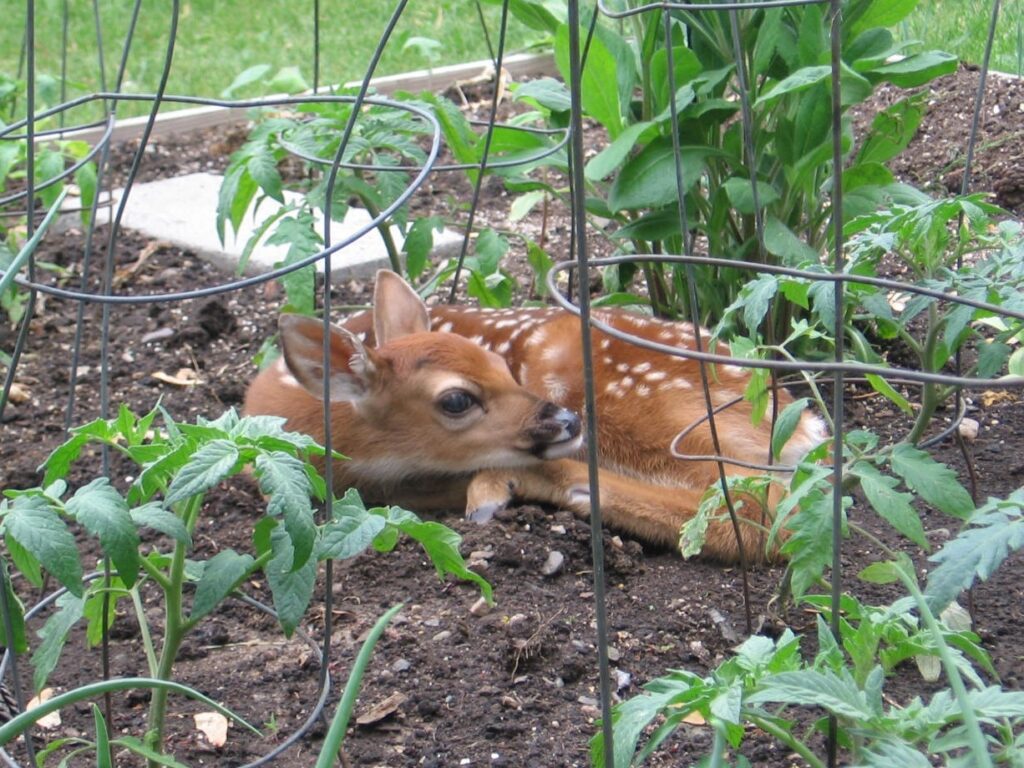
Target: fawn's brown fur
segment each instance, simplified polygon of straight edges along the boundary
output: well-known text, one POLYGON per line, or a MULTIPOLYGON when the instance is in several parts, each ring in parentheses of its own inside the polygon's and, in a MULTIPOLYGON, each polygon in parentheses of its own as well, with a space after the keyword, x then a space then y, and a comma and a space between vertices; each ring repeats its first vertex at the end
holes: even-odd
MULTIPOLYGON (((560 309, 485 310, 450 306, 428 308, 400 277, 384 270, 378 274, 373 312, 352 316, 341 326, 332 326, 330 340, 330 409, 334 448, 351 459, 334 463, 334 485, 339 492, 354 485, 369 500, 406 506, 415 511, 464 507, 470 517, 484 521, 515 498, 551 504, 589 515, 589 484, 580 418, 584 403, 582 357, 578 318, 560 309)), ((695 514, 703 492, 719 478, 715 461, 682 461, 672 456, 669 447, 680 432, 696 424, 676 445, 679 452, 692 455, 714 454, 697 362, 641 349, 594 329, 592 333, 597 398, 599 485, 603 521, 648 542, 675 546, 681 526, 695 514)), ((322 322, 287 314, 281 318, 282 358, 258 376, 247 392, 245 412, 286 416, 289 427, 323 441, 322 322)), ((769 459, 770 419, 753 426, 749 404, 741 398, 748 374, 736 365, 717 365, 711 381, 714 406, 732 403, 715 415, 723 455, 761 465, 769 459)), ((597 310, 594 314, 615 328, 674 347, 693 348, 693 327, 614 310, 597 310)), ((820 420, 806 412, 782 454, 782 463, 792 463, 826 435, 820 420)), ((719 520, 710 524, 703 553, 723 561, 736 561, 739 552, 732 524, 719 520)), ((764 556, 762 527, 741 525, 745 553, 754 560, 764 556)), ((764 526, 780 494, 772 492, 767 510, 745 497, 739 514, 764 526)), ((726 465, 729 475, 753 474, 752 470, 726 465)), ((779 408, 791 400, 783 391, 779 408)))

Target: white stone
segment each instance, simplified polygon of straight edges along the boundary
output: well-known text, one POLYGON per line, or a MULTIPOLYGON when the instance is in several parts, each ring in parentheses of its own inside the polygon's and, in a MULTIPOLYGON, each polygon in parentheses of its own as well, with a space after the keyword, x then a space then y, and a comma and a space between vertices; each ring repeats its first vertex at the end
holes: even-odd
MULTIPOLYGON (((193 252, 230 275, 236 273, 240 257, 246 244, 259 225, 280 209, 280 204, 270 199, 264 200, 255 212, 255 200, 243 220, 237 238, 229 222, 225 228, 225 242, 221 244, 216 227, 217 201, 223 177, 206 172, 186 175, 133 185, 121 221, 123 227, 193 252)), ((378 269, 390 264, 380 233, 374 228, 352 243, 332 254, 332 278, 371 278, 378 269)), ((245 269, 246 276, 269 272, 288 253, 285 245, 267 245, 263 241, 253 250, 245 269)), ((372 218, 364 209, 350 208, 343 221, 331 223, 331 243, 338 243, 368 226, 372 218)), ((434 232, 434 254, 440 258, 456 255, 463 236, 453 231, 434 232)), ((404 240, 396 227, 392 227, 392 236, 400 252, 404 240)), ((104 207, 97 213, 101 224, 108 221, 112 213, 104 207)), ((302 199, 298 193, 284 192, 286 202, 294 203, 302 199)), ((323 233, 322 214, 315 210, 317 232, 323 233)), ((124 190, 114 190, 115 204, 122 198, 124 190)), ((318 271, 323 272, 323 260, 317 263, 318 271)))

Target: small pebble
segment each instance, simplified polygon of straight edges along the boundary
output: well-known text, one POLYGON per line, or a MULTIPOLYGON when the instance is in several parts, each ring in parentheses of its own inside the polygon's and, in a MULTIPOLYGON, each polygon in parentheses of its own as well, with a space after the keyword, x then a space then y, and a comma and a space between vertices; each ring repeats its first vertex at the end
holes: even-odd
POLYGON ((435 642, 442 642, 448 639, 452 636, 452 632, 448 630, 442 630, 434 635, 431 639, 435 642))
POLYGON ((978 437, 980 425, 978 421, 974 419, 965 417, 963 418, 958 427, 959 434, 968 442, 972 442, 978 437))
POLYGON ((559 550, 551 550, 548 554, 547 559, 541 569, 542 574, 546 577, 551 577, 558 574, 563 569, 565 557, 559 550))
POLYGON ((405 659, 397 659, 391 666, 391 670, 396 673, 401 673, 406 671, 411 668, 411 662, 405 659))
POLYGON ((485 598, 480 597, 473 605, 470 609, 470 613, 475 616, 483 616, 487 614, 491 611, 492 607, 485 598))

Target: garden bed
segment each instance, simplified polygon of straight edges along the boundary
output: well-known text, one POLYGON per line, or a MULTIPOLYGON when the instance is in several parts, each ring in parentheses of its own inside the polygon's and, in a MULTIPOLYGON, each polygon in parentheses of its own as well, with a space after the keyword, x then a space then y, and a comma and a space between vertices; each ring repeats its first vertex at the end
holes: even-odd
MULTIPOLYGON (((356 710, 369 721, 355 726, 345 747, 350 765, 425 766, 469 765, 585 766, 598 713, 594 614, 588 527, 568 514, 525 505, 480 528, 453 515, 443 520, 464 535, 463 552, 494 586, 497 605, 483 616, 469 612, 480 595, 470 584, 439 582, 417 545, 402 543, 390 555, 369 554, 341 563, 330 586, 335 599, 332 673, 343 680, 364 635, 379 615, 396 602, 407 604, 378 646, 356 710), (564 566, 551 577, 542 568, 552 550, 564 555, 564 566)), ((228 407, 240 407, 246 384, 254 375, 253 356, 274 329, 281 297, 272 284, 206 300, 114 308, 111 341, 111 399, 143 413, 159 401, 179 420, 216 416, 228 407)), ((621 696, 631 696, 648 680, 674 667, 705 674, 745 637, 740 573, 736 569, 692 561, 607 533, 609 638, 621 696)), ((173 701, 168 748, 185 764, 237 765, 267 752, 303 720, 316 700, 317 664, 302 641, 285 642, 268 617, 229 603, 192 639, 176 668, 176 676, 237 711, 265 731, 261 741, 233 728, 223 749, 211 748, 191 725, 192 702, 173 701)), ((27 398, 8 407, 0 447, 0 489, 30 487, 41 480, 35 470, 61 438, 76 307, 50 299, 39 307, 17 379, 27 398)), ((956 189, 978 72, 963 71, 934 83, 920 135, 893 167, 898 174, 937 193, 956 189)), ((973 188, 995 190, 996 202, 1024 216, 1024 84, 994 75, 990 79, 973 188)), ((981 423, 980 434, 970 446, 982 496, 1003 496, 1024 484, 1024 414, 1019 393, 975 392, 969 415, 981 423)), ((1018 637, 1024 616, 1024 558, 1014 557, 971 597, 977 628, 1006 689, 1020 690, 1024 673, 1018 637)), ((118 245, 119 292, 161 293, 223 283, 227 278, 191 254, 126 233, 118 245)), ((228 547, 246 551, 263 502, 253 482, 243 477, 212 494, 195 539, 204 556, 228 547)), ((206 130, 159 140, 147 154, 143 178, 222 168, 238 136, 206 130)), ((770 602, 782 574, 779 567, 759 567, 750 574, 756 630, 776 636, 786 627, 813 638, 816 617, 802 612, 777 617, 770 602)), ((86 341, 78 375, 76 423, 98 412, 99 308, 86 307, 86 341)), ((851 389, 847 397, 849 425, 898 436, 909 426, 900 413, 871 391, 851 389)), ((682 765, 706 753, 712 738, 708 727, 684 726, 650 765, 682 765)), ((50 684, 63 690, 100 678, 98 661, 77 636, 66 652, 76 663, 59 667, 50 684)), ((854 582, 852 576, 879 554, 859 538, 843 554, 849 589, 868 603, 891 600, 895 591, 854 582)), ((112 675, 138 674, 145 666, 131 620, 118 623, 112 642, 112 675)), ((463 176, 434 176, 415 204, 446 215, 449 199, 469 199, 463 176)), ((768 737, 750 733, 741 752, 763 768, 800 764, 768 737)), ((115 696, 113 731, 142 732, 146 702, 135 692, 115 696)), ((80 232, 48 237, 38 257, 69 267, 81 263, 80 232)), ((510 198, 496 182, 486 184, 479 221, 504 226, 510 198)), ((886 688, 887 695, 899 702, 928 690, 913 664, 905 664, 886 688)), ((955 530, 953 520, 925 509, 922 519, 931 544, 939 547, 955 530)), ((279 764, 312 766, 323 731, 319 726, 279 764)), ((548 223, 548 250, 554 254, 567 249, 568 222, 563 210, 548 223)), ((338 287, 336 303, 367 303, 370 286, 356 282, 338 287)), ((55 736, 90 728, 91 714, 67 712, 55 736)), ((323 631, 322 599, 316 598, 302 628, 315 639, 323 631)), ((906 549, 923 568, 923 552, 869 521, 884 543, 906 549)), ((966 478, 964 458, 950 443, 936 453, 966 478)), ((245 591, 267 600, 265 584, 252 582, 245 591)), ((115 462, 111 479, 118 483, 128 470, 115 462)), ((0 347, 9 349, 14 339, 0 328, 0 347)), ((877 97, 879 107, 895 95, 883 89, 877 97)), ((540 228, 535 217, 515 226, 540 228)), ((74 479, 86 480, 85 461, 74 479)), ((123 161, 130 146, 114 153, 123 161)))

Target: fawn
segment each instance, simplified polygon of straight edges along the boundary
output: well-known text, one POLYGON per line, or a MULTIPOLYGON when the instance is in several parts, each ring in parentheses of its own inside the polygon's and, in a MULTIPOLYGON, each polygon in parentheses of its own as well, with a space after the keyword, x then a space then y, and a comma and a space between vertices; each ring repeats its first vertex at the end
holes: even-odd
MULTIPOLYGON (((405 506, 413 510, 465 508, 469 517, 482 522, 515 498, 562 506, 582 517, 589 515, 589 485, 580 417, 584 399, 579 319, 565 310, 550 308, 492 310, 458 306, 427 307, 412 288, 395 273, 382 271, 377 274, 373 310, 352 315, 343 325, 330 327, 330 410, 334 447, 350 459, 334 462, 334 485, 339 492, 354 485, 368 500, 405 506)), ((653 544, 676 545, 681 526, 695 514, 702 494, 719 476, 714 461, 682 461, 671 456, 670 446, 680 431, 697 424, 676 446, 683 454, 713 455, 697 361, 652 353, 593 329, 592 333, 597 401, 600 504, 605 523, 653 544)), ((287 314, 279 318, 283 356, 253 380, 246 395, 245 412, 285 416, 288 427, 323 441, 323 326, 320 320, 287 314)), ((749 404, 741 399, 748 377, 738 365, 717 365, 711 384, 715 407, 737 401, 715 415, 723 455, 763 465, 769 456, 770 419, 753 426, 749 404)), ((615 310, 595 310, 594 315, 617 329, 677 347, 693 348, 693 327, 615 310)), ((781 459, 791 464, 826 436, 821 420, 805 412, 781 459)), ((703 554, 722 561, 736 561, 739 551, 731 523, 719 520, 709 525, 703 554)), ((744 550, 751 559, 764 558, 763 527, 741 525, 744 550)), ((745 499, 739 515, 763 523, 773 512, 745 499)), ((754 473, 726 464, 729 474, 754 473)), ((781 391, 782 406, 792 400, 781 391)))

